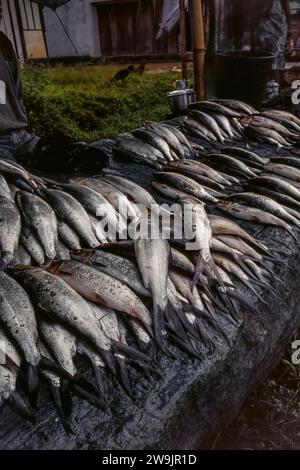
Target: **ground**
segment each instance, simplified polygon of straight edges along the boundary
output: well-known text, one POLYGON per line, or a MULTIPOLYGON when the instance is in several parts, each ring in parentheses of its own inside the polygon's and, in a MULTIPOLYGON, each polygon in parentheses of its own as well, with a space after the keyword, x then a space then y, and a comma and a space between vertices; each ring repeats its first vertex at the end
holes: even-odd
MULTIPOLYGON (((166 65, 156 64, 149 65, 144 75, 133 74, 123 83, 111 83, 110 79, 120 67, 116 66, 93 66, 79 65, 72 67, 58 66, 54 68, 38 67, 26 67, 23 71, 25 94, 25 101, 28 112, 30 129, 41 135, 53 130, 61 130, 87 141, 110 137, 142 125, 145 120, 163 120, 170 112, 166 98, 166 92, 174 88, 175 80, 181 78, 179 64, 174 63, 166 65)), ((288 347, 285 357, 275 369, 269 379, 250 396, 238 419, 211 442, 207 443, 207 448, 220 449, 300 449, 300 366, 294 366, 291 362, 291 351, 288 347)))
POLYGON ((210 449, 229 450, 227 449, 244 450, 300 450, 300 365, 296 366, 292 364, 291 359, 292 352, 289 345, 286 350, 285 356, 272 373, 268 380, 255 390, 248 399, 238 419, 226 429, 215 437, 205 448, 210 449))

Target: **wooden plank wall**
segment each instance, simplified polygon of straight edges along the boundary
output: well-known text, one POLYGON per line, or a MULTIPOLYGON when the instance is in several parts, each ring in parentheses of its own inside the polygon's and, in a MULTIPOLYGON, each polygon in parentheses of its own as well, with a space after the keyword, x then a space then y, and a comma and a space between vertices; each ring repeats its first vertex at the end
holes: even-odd
POLYGON ((22 61, 28 59, 43 59, 47 57, 46 45, 44 38, 43 27, 41 19, 41 14, 39 6, 29 0, 2 0, 3 8, 3 20, 1 24, 1 29, 10 39, 15 49, 18 58, 22 61))
POLYGON ((102 56, 140 55, 165 54, 176 54, 178 51, 178 29, 176 26, 170 34, 164 36, 158 40, 156 38, 162 13, 163 4, 163 0, 118 0, 97 5, 98 13, 102 56))

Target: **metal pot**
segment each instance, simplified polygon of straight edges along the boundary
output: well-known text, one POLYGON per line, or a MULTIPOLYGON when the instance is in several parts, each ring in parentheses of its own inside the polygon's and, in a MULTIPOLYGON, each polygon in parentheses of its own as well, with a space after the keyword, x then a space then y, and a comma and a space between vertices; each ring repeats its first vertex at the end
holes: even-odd
POLYGON ((183 89, 184 90, 177 90, 170 92, 167 93, 167 98, 171 109, 174 114, 179 113, 187 109, 187 107, 189 103, 189 95, 187 94, 187 90, 183 89))

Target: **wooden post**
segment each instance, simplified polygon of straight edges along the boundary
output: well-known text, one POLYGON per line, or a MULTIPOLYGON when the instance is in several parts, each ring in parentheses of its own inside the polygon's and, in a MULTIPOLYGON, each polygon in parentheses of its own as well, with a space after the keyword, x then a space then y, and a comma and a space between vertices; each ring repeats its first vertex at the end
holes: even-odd
POLYGON ((203 21, 202 0, 189 0, 189 7, 191 27, 192 39, 193 45, 194 67, 194 74, 195 88, 196 96, 197 100, 203 100, 206 98, 205 81, 205 49, 204 26, 203 21))
POLYGON ((180 49, 182 68, 182 79, 183 79, 187 80, 187 66, 186 45, 186 32, 185 11, 185 0, 179 0, 180 18, 180 49))

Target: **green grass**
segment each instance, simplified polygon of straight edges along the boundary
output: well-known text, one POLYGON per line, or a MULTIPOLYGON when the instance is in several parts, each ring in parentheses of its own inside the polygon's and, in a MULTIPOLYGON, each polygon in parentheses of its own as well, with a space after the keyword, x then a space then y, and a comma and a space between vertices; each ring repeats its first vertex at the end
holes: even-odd
POLYGON ((70 67, 58 66, 54 68, 45 68, 34 66, 23 68, 23 78, 25 94, 25 102, 29 119, 29 128, 37 134, 42 135, 51 131, 61 130, 82 140, 89 141, 113 136, 141 125, 146 120, 154 120, 158 121, 164 119, 169 110, 165 92, 174 88, 174 81, 180 78, 180 72, 154 70, 148 71, 142 76, 135 74, 131 75, 124 84, 120 83, 111 83, 110 79, 120 67, 104 66, 80 66, 70 67))

